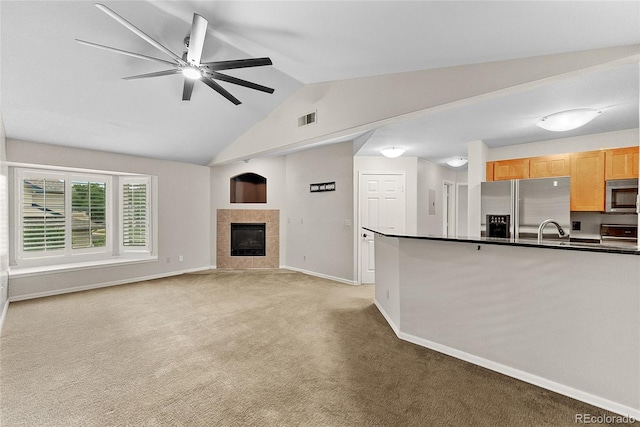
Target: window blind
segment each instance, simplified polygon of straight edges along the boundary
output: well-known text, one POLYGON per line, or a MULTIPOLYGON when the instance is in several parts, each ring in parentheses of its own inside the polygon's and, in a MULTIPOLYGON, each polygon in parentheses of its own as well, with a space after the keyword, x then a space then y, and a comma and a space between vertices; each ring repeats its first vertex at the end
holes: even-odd
POLYGON ((49 178, 32 179, 24 178, 23 183, 23 207, 22 211, 23 251, 27 252, 56 250, 65 248, 65 181, 61 179, 49 178))
POLYGON ((139 182, 125 182, 123 185, 122 200, 122 229, 123 235, 122 244, 126 247, 146 247, 148 244, 148 230, 149 226, 148 209, 148 187, 147 183, 139 182))
POLYGON ((76 181, 72 181, 72 249, 82 248, 101 247, 106 246, 106 237, 107 233, 106 220, 106 182, 76 181))

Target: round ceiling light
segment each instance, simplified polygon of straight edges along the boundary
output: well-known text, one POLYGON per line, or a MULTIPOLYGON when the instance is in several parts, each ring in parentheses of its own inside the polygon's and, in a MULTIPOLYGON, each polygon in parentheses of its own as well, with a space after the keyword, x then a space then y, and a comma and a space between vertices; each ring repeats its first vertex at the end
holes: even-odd
POLYGON ((384 148, 380 151, 383 156, 390 158, 396 158, 402 155, 406 150, 402 148, 396 147, 386 147, 388 148, 384 148))
POLYGON ((190 66, 192 67, 188 67, 182 68, 182 73, 185 77, 193 80, 200 79, 202 75, 201 71, 196 67, 190 66))
POLYGON ((537 122, 537 126, 550 131, 554 131, 558 132, 572 130, 580 127, 590 122, 602 112, 599 110, 588 108, 584 108, 582 109, 578 109, 563 111, 543 117, 537 122))
POLYGON ((459 167, 463 166, 468 163, 468 160, 465 158, 459 157, 447 161, 446 163, 450 166, 453 167, 459 167))

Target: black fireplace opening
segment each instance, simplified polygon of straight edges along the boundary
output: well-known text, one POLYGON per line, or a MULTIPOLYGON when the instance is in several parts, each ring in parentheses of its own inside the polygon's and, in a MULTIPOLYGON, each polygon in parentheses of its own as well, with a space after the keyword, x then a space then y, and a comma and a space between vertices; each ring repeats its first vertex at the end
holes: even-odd
POLYGON ((266 223, 231 223, 231 256, 266 256, 266 223))

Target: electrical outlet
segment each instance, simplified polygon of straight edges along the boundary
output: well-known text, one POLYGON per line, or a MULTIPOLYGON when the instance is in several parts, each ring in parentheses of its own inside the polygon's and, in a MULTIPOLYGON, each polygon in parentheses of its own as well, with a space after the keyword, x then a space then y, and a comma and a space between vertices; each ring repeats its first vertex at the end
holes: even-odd
POLYGON ((572 221, 572 231, 577 231, 581 230, 581 222, 579 221, 572 221))
POLYGON ((179 255, 179 262, 183 262, 184 260, 184 259, 183 255, 179 255))

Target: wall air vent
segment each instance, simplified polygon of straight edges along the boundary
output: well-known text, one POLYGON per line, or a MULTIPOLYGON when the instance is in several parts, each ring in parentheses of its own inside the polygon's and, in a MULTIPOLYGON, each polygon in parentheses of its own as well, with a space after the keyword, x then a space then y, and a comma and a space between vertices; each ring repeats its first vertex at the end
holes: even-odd
POLYGON ((300 127, 312 124, 316 122, 317 117, 317 113, 318 112, 314 111, 310 113, 309 113, 298 118, 298 127, 300 127))

